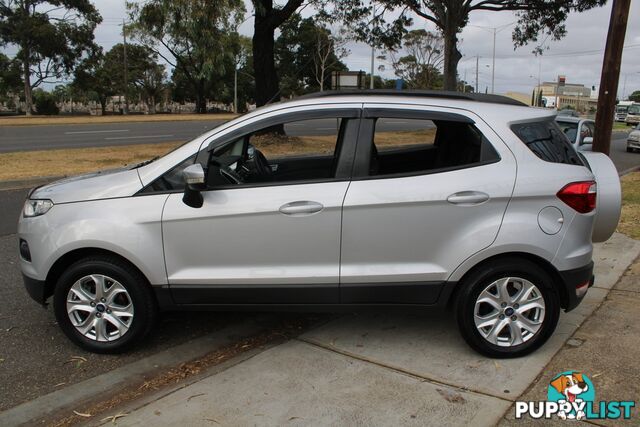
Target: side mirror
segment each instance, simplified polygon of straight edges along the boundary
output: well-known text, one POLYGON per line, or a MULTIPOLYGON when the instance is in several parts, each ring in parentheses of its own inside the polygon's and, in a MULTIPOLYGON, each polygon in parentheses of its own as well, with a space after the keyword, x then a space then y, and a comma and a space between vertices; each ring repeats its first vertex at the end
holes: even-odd
POLYGON ((582 139, 581 145, 592 145, 593 143, 593 137, 586 137, 582 139))
POLYGON ((195 208, 200 208, 203 204, 203 198, 201 191, 205 189, 205 174, 201 164, 197 163, 187 167, 183 171, 183 177, 186 185, 182 201, 188 206, 195 208))

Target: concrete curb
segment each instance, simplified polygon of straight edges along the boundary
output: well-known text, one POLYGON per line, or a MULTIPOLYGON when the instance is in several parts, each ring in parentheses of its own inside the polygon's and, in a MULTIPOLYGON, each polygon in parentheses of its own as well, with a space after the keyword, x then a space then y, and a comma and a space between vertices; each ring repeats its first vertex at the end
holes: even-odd
POLYGON ((619 173, 619 176, 622 177, 631 173, 638 171, 640 171, 640 165, 625 170, 619 173))
POLYGON ((116 369, 112 371, 67 387, 24 403, 0 413, 0 425, 11 426, 33 424, 49 415, 65 410, 79 407, 100 395, 113 391, 133 381, 143 381, 144 377, 154 372, 161 371, 198 358, 205 355, 215 349, 233 343, 239 338, 247 337, 258 333, 262 328, 259 324, 251 322, 245 322, 238 325, 231 326, 153 355, 116 369))

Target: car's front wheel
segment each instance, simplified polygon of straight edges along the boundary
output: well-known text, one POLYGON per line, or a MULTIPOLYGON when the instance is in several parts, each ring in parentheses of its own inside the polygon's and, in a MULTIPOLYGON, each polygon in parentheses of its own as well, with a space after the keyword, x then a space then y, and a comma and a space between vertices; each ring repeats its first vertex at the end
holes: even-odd
POLYGON ((62 330, 74 343, 87 350, 98 353, 118 353, 126 350, 146 336, 152 327, 155 319, 156 311, 155 299, 146 280, 135 268, 116 258, 106 257, 94 257, 81 260, 71 265, 60 277, 56 284, 54 298, 54 309, 57 320, 62 330))
POLYGON ((560 308, 558 295, 553 285, 553 279, 541 268, 528 260, 517 258, 510 258, 488 263, 470 274, 465 280, 456 301, 456 316, 462 336, 473 349, 489 357, 508 358, 523 356, 532 352, 544 344, 555 330, 558 321, 560 308))

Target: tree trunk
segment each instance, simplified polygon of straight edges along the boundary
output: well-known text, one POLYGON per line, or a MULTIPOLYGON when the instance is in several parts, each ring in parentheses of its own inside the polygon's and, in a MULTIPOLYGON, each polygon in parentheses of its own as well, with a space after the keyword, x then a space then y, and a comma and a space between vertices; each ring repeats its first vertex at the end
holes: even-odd
MULTIPOLYGON (((30 82, 30 69, 29 64, 27 60, 23 60, 23 69, 24 89, 26 108, 26 115, 31 117, 33 109, 33 105, 32 92, 30 82)), ((25 53, 26 57, 28 58, 28 53, 25 53)))
POLYGON ((149 102, 148 106, 149 114, 153 114, 152 115, 156 114, 156 105, 155 96, 151 96, 149 99, 149 102))
POLYGON ((448 28, 443 31, 444 41, 444 90, 457 91, 457 67, 462 56, 457 47, 458 38, 457 37, 457 33, 458 27, 454 25, 448 25, 454 28, 448 28))
POLYGON ((279 91, 279 79, 276 71, 274 55, 274 42, 275 30, 265 21, 265 17, 256 16, 255 21, 253 43, 253 49, 254 71, 256 87, 256 105, 259 107, 280 100, 279 91))
POLYGON ((205 83, 206 83, 204 79, 200 79, 197 83, 196 88, 196 112, 199 114, 207 114, 207 103, 205 95, 205 83))
POLYGON ((106 107, 107 101, 106 97, 104 98, 100 98, 101 112, 102 116, 105 116, 106 114, 106 107))

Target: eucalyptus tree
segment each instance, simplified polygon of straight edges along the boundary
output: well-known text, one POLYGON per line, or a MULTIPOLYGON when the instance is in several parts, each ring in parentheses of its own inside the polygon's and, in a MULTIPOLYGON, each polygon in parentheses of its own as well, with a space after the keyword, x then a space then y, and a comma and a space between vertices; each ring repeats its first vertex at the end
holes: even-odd
POLYGON ((16 57, 20 63, 26 106, 26 112, 29 116, 33 109, 32 90, 43 83, 54 83, 72 72, 82 58, 95 53, 98 49, 94 41, 94 29, 103 20, 90 0, 0 0, 0 46, 15 46, 18 50, 16 57))

